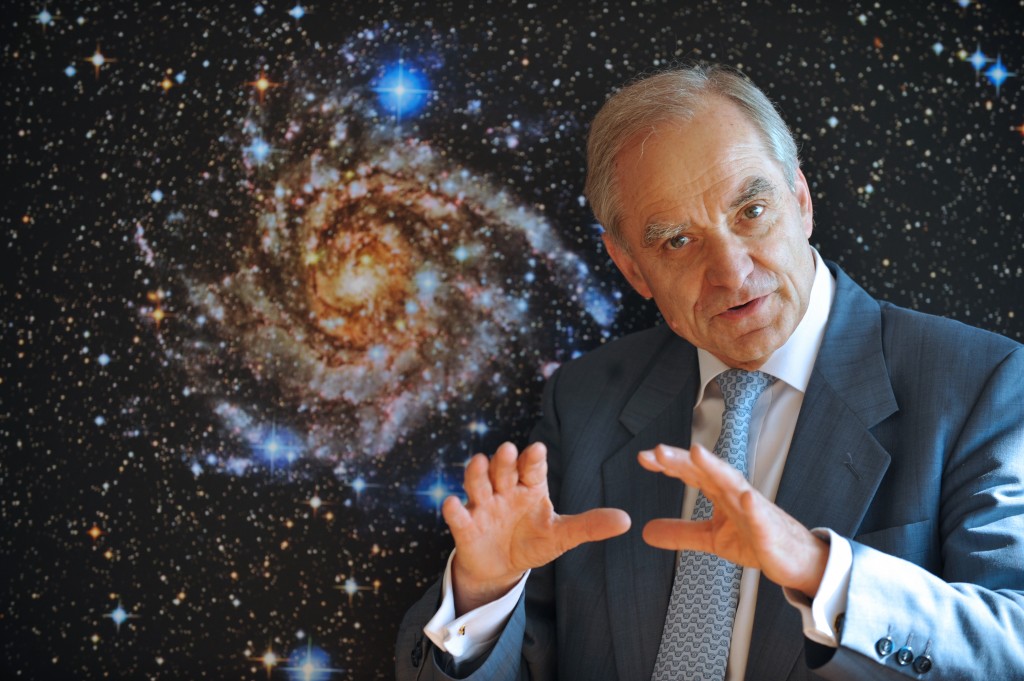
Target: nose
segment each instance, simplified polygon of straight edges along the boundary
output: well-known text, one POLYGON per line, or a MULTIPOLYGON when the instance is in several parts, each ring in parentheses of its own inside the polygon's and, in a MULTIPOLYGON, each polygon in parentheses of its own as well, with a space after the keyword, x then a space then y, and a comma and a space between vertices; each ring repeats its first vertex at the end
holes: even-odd
POLYGON ((709 285, 735 290, 741 288, 753 270, 753 262, 742 238, 728 231, 709 233, 705 241, 704 259, 705 263, 705 278, 709 285))

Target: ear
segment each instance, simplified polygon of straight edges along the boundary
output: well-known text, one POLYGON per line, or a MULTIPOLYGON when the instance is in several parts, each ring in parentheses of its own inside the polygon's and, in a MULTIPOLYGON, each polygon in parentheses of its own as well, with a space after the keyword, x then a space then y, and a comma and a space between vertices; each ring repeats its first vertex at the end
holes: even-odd
POLYGON ((806 179, 801 170, 797 167, 794 183, 794 190, 798 203, 805 236, 809 239, 813 230, 813 211, 811 197, 806 179))
POLYGON ((610 256, 620 271, 634 289, 645 299, 651 299, 653 295, 636 263, 630 254, 609 234, 606 230, 601 237, 610 256))

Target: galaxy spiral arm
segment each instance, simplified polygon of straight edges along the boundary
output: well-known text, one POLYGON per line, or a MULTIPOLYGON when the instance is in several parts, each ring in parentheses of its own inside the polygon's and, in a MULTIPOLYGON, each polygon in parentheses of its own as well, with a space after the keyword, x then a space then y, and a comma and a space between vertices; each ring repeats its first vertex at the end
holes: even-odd
POLYGON ((162 336, 165 348, 243 451, 218 456, 217 469, 238 473, 263 465, 285 467, 294 460, 312 458, 343 469, 345 460, 384 455, 425 425, 455 418, 465 404, 486 410, 490 394, 509 381, 537 380, 566 354, 569 342, 552 339, 545 317, 553 306, 577 306, 595 329, 607 329, 616 311, 580 257, 565 247, 552 223, 480 173, 451 161, 457 149, 440 147, 409 122, 400 125, 380 111, 369 83, 316 94, 297 77, 294 85, 279 88, 275 107, 253 105, 222 138, 225 161, 195 182, 195 198, 163 224, 165 246, 154 255, 146 241, 147 258, 171 278, 181 306, 175 333, 162 336), (288 433, 289 445, 281 444, 280 433, 288 433))

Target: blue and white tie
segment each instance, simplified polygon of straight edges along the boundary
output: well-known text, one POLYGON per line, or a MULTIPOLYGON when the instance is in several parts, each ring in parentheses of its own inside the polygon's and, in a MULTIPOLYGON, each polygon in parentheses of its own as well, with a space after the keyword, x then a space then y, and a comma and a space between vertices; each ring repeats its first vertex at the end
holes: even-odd
MULTIPOLYGON (((711 554, 693 551, 680 551, 671 597, 652 681, 677 681, 684 679, 707 681, 724 679, 739 592, 741 567, 711 554)), ((750 372, 731 368, 716 377, 725 401, 721 433, 713 451, 747 476, 747 454, 750 421, 754 406, 761 395, 776 379, 760 371, 750 372)), ((713 504, 700 491, 692 516, 694 520, 711 519, 713 504)))

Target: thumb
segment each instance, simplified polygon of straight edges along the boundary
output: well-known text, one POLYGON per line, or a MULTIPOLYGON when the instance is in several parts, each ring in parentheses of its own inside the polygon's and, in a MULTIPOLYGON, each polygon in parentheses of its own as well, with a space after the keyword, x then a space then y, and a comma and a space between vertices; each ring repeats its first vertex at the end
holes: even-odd
POLYGON ((609 508, 598 508, 575 515, 559 516, 558 524, 559 544, 561 552, 565 552, 585 542, 600 541, 625 533, 631 527, 631 519, 625 511, 609 508))

